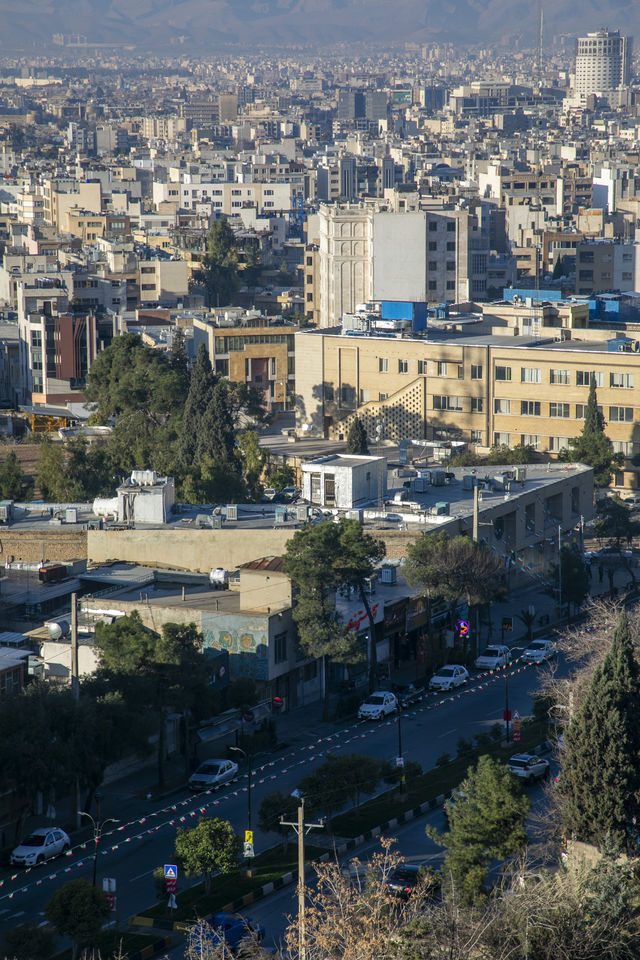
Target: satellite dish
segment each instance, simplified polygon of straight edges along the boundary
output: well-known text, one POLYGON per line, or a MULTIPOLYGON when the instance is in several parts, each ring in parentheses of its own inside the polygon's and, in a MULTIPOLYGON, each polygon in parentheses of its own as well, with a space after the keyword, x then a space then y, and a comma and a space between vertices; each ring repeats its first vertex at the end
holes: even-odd
POLYGON ((64 621, 53 621, 48 623, 47 627, 50 639, 54 640, 58 640, 69 635, 70 629, 68 622, 63 620, 64 621))

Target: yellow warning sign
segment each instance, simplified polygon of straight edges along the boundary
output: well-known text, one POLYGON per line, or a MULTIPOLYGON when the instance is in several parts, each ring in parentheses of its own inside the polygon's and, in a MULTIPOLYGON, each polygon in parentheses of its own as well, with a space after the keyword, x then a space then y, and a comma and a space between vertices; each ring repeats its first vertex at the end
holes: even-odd
POLYGON ((244 839, 245 843, 253 844, 253 831, 251 830, 245 830, 245 835, 244 839))

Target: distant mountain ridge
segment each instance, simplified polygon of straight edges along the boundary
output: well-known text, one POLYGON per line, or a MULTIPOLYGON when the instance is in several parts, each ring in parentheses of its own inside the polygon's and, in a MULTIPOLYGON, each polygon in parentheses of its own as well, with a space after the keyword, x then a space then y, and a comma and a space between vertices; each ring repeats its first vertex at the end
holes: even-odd
MULTIPOLYGON (((534 48, 536 41, 536 3, 532 0, 17 0, 0 0, 0 52, 34 50, 50 45, 53 33, 82 34, 88 42, 134 46, 138 50, 164 49, 169 46, 187 51, 213 51, 229 43, 272 49, 282 45, 284 54, 294 45, 326 46, 346 42, 448 41, 534 48)), ((545 40, 556 34, 577 35, 604 25, 640 37, 640 1, 626 0, 544 0, 545 40)))

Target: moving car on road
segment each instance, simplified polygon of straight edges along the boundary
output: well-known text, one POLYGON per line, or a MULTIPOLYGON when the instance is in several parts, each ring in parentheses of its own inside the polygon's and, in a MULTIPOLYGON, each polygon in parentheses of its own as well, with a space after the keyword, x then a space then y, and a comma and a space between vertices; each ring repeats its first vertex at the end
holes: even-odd
POLYGON ((421 870, 419 865, 405 863, 398 866, 389 877, 385 885, 388 892, 405 900, 411 895, 421 878, 421 870))
POLYGON ((535 755, 522 753, 512 756, 507 762, 507 766, 511 774, 527 782, 547 778, 549 775, 550 766, 547 760, 535 755))
POLYGON ((398 701, 394 693, 386 691, 378 691, 371 694, 361 705, 358 712, 358 719, 375 720, 381 719, 385 716, 394 713, 398 708, 398 701))
POLYGON ((541 663, 552 658, 556 653, 556 646, 554 642, 549 640, 533 640, 524 651, 521 659, 526 662, 533 663, 541 663))
POLYGON ((505 645, 499 644, 495 644, 487 647, 481 655, 477 657, 474 664, 476 669, 485 670, 494 670, 508 665, 511 661, 511 654, 509 648, 505 645))
POLYGON ((189 789, 195 792, 200 792, 216 788, 236 777, 238 772, 238 764, 230 760, 212 759, 202 763, 189 779, 188 784, 189 789))
POLYGON ((469 679, 469 671, 463 666, 455 664, 449 664, 439 669, 431 678, 429 682, 429 690, 448 691, 467 683, 469 679))
POLYGON ((60 828, 54 827, 36 829, 12 851, 10 861, 12 865, 34 866, 56 857, 70 849, 70 840, 67 834, 60 828))

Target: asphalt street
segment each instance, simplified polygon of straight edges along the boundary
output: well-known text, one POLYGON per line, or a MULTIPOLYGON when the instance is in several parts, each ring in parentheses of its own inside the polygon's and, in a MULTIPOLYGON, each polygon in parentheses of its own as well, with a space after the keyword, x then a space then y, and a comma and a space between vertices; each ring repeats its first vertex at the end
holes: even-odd
MULTIPOLYGON (((119 922, 155 902, 152 872, 159 865, 173 862, 173 846, 177 828, 193 826, 201 815, 221 816, 229 820, 239 833, 247 827, 247 773, 217 792, 194 797, 186 790, 174 793, 169 801, 157 801, 136 819, 109 826, 105 831, 98 858, 98 881, 107 876, 116 879, 119 922)), ((427 770, 444 751, 455 757, 458 737, 468 738, 502 720, 505 697, 504 674, 473 676, 469 685, 445 696, 433 694, 401 715, 404 759, 416 760, 427 770)), ((257 811, 263 796, 273 791, 291 792, 303 777, 330 752, 364 753, 384 760, 397 756, 398 725, 394 717, 380 723, 348 722, 327 736, 296 747, 253 766, 252 802, 256 852, 276 843, 275 835, 262 835, 257 828, 257 811)), ((27 920, 42 922, 45 904, 55 890, 70 879, 80 876, 91 879, 93 864, 93 842, 74 846, 70 855, 38 868, 0 872, 0 932, 27 920)), ((537 667, 516 664, 508 670, 510 707, 524 716, 531 711, 531 695, 537 686, 537 667)), ((115 803, 107 787, 103 804, 103 817, 119 817, 115 803)), ((180 877, 179 890, 194 881, 180 877)))

